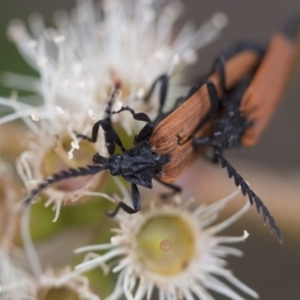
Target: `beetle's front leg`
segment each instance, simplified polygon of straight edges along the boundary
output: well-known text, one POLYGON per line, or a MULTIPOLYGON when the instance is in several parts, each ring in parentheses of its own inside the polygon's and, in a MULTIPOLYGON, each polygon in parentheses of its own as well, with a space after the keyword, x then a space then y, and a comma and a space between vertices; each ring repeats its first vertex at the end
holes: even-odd
POLYGON ((119 210, 122 209, 129 214, 134 214, 141 210, 141 201, 139 192, 136 184, 133 184, 131 185, 132 189, 132 196, 133 208, 129 206, 125 203, 121 201, 118 203, 114 211, 110 212, 107 212, 107 215, 111 217, 112 217, 116 216, 119 210))

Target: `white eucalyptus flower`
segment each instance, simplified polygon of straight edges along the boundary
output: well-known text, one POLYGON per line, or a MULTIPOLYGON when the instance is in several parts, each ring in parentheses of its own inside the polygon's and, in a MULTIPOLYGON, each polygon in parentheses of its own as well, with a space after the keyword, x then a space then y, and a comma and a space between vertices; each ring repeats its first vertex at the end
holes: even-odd
POLYGON ((34 300, 32 296, 35 290, 35 285, 33 277, 27 272, 23 270, 21 266, 19 266, 11 256, 9 252, 3 249, 0 249, 0 300, 34 300))
POLYGON ((27 272, 11 258, 9 254, 0 250, 0 300, 53 300, 57 299, 62 300, 74 299, 83 300, 100 300, 99 296, 92 292, 90 288, 88 279, 86 277, 80 276, 75 277, 63 285, 57 286, 57 283, 61 277, 70 272, 69 266, 59 271, 53 271, 52 269, 48 269, 38 277, 34 276, 27 272))
POLYGON ((13 244, 16 238, 17 234, 17 226, 18 228, 20 214, 16 208, 16 204, 19 199, 20 195, 20 187, 17 182, 12 170, 9 165, 5 163, 1 158, 0 161, 0 251, 9 251, 13 244))
MULTIPOLYGON (((142 100, 153 81, 161 74, 173 73, 174 64, 179 64, 173 78, 177 82, 182 82, 185 76, 182 70, 188 64, 195 62, 197 57, 196 51, 205 46, 217 37, 227 23, 227 17, 222 13, 216 13, 198 29, 194 29, 191 24, 185 24, 179 32, 175 32, 174 25, 183 10, 181 3, 176 0, 165 1, 145 0, 136 1, 106 0, 97 5, 90 0, 81 0, 70 15, 62 11, 57 12, 54 17, 55 28, 46 28, 42 18, 38 13, 33 13, 29 19, 29 32, 23 22, 19 20, 13 21, 9 28, 9 36, 16 44, 20 52, 27 62, 40 74, 39 79, 21 75, 8 74, 4 77, 4 81, 7 85, 17 89, 29 90, 40 95, 44 103, 42 111, 47 114, 48 101, 52 101, 63 108, 71 106, 75 109, 82 109, 83 101, 85 108, 93 112, 101 111, 106 104, 108 92, 116 82, 121 82, 122 94, 121 100, 123 105, 128 105, 138 111, 148 112, 152 118, 158 107, 157 98, 147 104, 142 100), (51 96, 47 95, 51 89, 51 96)), ((132 124, 131 116, 125 113, 119 116, 119 121, 129 134, 137 126, 132 124)), ((179 85, 175 84, 177 88, 170 93, 171 98, 178 94, 179 85)), ((20 112, 20 116, 31 114, 27 107, 20 112)), ((121 103, 116 103, 118 108, 121 103)))
MULTIPOLYGON (((96 120, 103 118, 109 91, 118 83, 121 87, 121 93, 116 101, 113 109, 117 109, 122 105, 128 105, 137 111, 148 112, 152 117, 156 112, 158 105, 157 99, 146 104, 142 99, 150 85, 159 75, 173 71, 169 68, 180 60, 178 71, 195 58, 195 51, 206 45, 218 36, 221 29, 227 24, 227 18, 221 13, 217 13, 200 28, 195 30, 188 23, 176 34, 173 27, 182 10, 181 4, 177 1, 155 1, 147 0, 128 2, 117 0, 108 0, 99 5, 94 4, 91 0, 81 0, 70 16, 64 12, 56 12, 54 19, 57 28, 45 28, 42 17, 35 13, 29 19, 30 32, 20 20, 13 21, 9 28, 9 35, 16 44, 23 57, 39 74, 39 79, 18 75, 7 75, 4 81, 18 89, 28 90, 39 95, 42 100, 42 105, 36 106, 18 100, 18 94, 14 92, 11 99, 0 98, 0 105, 10 106, 16 112, 0 118, 0 124, 20 118, 26 123, 34 137, 24 136, 24 141, 29 141, 28 150, 22 154, 18 164, 18 170, 28 190, 34 188, 36 183, 58 171, 70 167, 85 166, 96 152, 106 156, 104 138, 99 138, 98 144, 92 145, 77 138, 74 132, 90 134, 92 126, 96 120)), ((57 219, 61 204, 69 204, 83 195, 86 190, 92 188, 92 183, 104 175, 101 173, 92 179, 88 177, 71 179, 55 185, 44 191, 48 198, 46 205, 54 204, 57 219)), ((132 120, 132 116, 126 112, 115 116, 127 132, 137 131, 141 123, 132 120)), ((182 72, 175 72, 174 78, 184 77, 182 72)))
POLYGON ((28 297, 33 289, 34 285, 30 274, 23 270, 21 266, 17 262, 12 255, 15 249, 14 243, 18 234, 17 229, 20 222, 20 214, 16 207, 17 200, 20 193, 18 191, 20 187, 16 184, 11 167, 0 158, 0 300, 19 300, 30 299, 28 297))
POLYGON ((55 271, 51 269, 46 270, 45 272, 36 283, 36 300, 57 300, 55 299, 64 300, 72 299, 85 300, 100 300, 99 296, 92 292, 89 286, 89 282, 87 278, 82 276, 78 276, 67 282, 63 285, 58 287, 57 283, 61 277, 70 272, 69 266, 59 271, 55 271))
POLYGON ((59 270, 51 268, 43 269, 30 235, 30 207, 22 211, 20 226, 20 232, 24 247, 24 251, 15 247, 11 247, 8 252, 6 247, 0 247, 0 300, 52 300, 56 299, 63 300, 77 299, 80 300, 100 300, 99 296, 91 291, 88 279, 82 276, 76 276, 64 284, 58 286, 57 282, 61 282, 60 278, 70 273, 70 268, 66 267, 59 270), (28 261, 31 273, 25 269, 23 265, 27 265, 28 261))
MULTIPOLYGON (((98 152, 106 155, 106 151, 103 138, 99 138, 97 143, 91 143, 87 141, 81 141, 79 150, 79 143, 80 139, 77 138, 75 132, 88 134, 93 124, 93 120, 84 115, 71 110, 67 111, 61 110, 53 110, 52 115, 48 115, 47 118, 40 118, 38 123, 31 123, 32 134, 28 139, 28 150, 22 153, 17 163, 17 170, 23 181, 26 187, 28 192, 34 188, 47 177, 51 177, 53 174, 65 169, 83 167, 92 163, 92 158, 94 154, 98 152), (70 150, 70 144, 73 148, 70 150), (74 149, 78 150, 73 152, 74 149)), ((91 176, 77 177, 63 180, 57 184, 52 185, 43 191, 43 194, 47 196, 46 206, 53 204, 56 213, 54 221, 58 218, 61 205, 69 205, 73 203, 83 196, 91 190, 100 188, 103 180, 104 172, 91 176)))
POLYGON ((112 271, 119 274, 114 291, 106 300, 120 299, 124 294, 127 299, 150 299, 156 290, 160 300, 167 299, 191 299, 212 300, 209 290, 219 293, 235 300, 245 299, 218 278, 219 276, 242 292, 258 299, 257 293, 238 280, 231 271, 226 268, 226 262, 224 258, 229 255, 242 256, 242 251, 225 245, 244 241, 248 236, 246 230, 243 236, 237 237, 217 236, 216 234, 231 225, 249 209, 249 202, 238 212, 224 221, 216 225, 211 225, 217 218, 218 214, 239 191, 237 191, 229 196, 209 206, 202 205, 192 210, 188 209, 192 201, 179 205, 151 205, 147 211, 134 215, 130 215, 120 212, 116 217, 120 227, 113 231, 117 234, 112 237, 110 243, 83 247, 75 251, 76 253, 89 252, 84 262, 76 266, 75 270, 61 279, 61 284, 82 273, 107 263, 114 266, 112 271), (100 255, 89 251, 105 251, 100 255))

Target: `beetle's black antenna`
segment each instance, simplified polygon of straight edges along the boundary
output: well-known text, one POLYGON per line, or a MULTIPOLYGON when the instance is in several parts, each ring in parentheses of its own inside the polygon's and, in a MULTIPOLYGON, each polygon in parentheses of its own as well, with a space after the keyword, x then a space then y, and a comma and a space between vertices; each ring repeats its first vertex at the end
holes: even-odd
POLYGON ((115 151, 115 144, 120 148, 123 153, 125 150, 121 141, 118 135, 114 129, 111 123, 111 115, 117 112, 111 112, 112 106, 114 101, 117 96, 120 86, 120 84, 116 84, 116 85, 112 92, 107 105, 105 112, 105 118, 96 122, 93 126, 92 131, 92 136, 90 137, 86 135, 76 133, 76 137, 84 139, 90 142, 95 143, 97 140, 100 127, 101 126, 104 131, 105 139, 106 144, 109 155, 113 155, 115 151))
POLYGON ((81 167, 77 169, 69 168, 71 169, 66 170, 56 173, 53 174, 52 177, 47 178, 34 189, 33 189, 28 197, 23 200, 22 204, 25 206, 29 205, 33 200, 36 196, 37 196, 45 189, 49 186, 57 182, 61 181, 65 179, 81 176, 94 175, 98 173, 107 168, 107 166, 103 165, 104 166, 94 165, 88 165, 85 167, 81 167))
MULTIPOLYGON (((231 136, 235 136, 235 128, 239 128, 241 126, 234 126, 234 121, 239 122, 240 118, 237 117, 233 119, 233 124, 228 124, 226 131, 221 133, 215 137, 211 138, 194 138, 193 144, 195 147, 204 146, 209 144, 213 146, 214 150, 214 155, 221 164, 222 168, 226 168, 229 178, 234 178, 235 184, 236 186, 240 186, 242 192, 244 196, 247 195, 251 204, 255 203, 258 213, 262 212, 263 217, 265 224, 268 219, 271 231, 274 231, 280 243, 282 243, 282 236, 279 228, 276 224, 274 219, 269 212, 267 208, 263 203, 259 197, 252 191, 246 182, 243 178, 222 155, 222 149, 229 147, 227 139, 231 136)), ((238 133, 237 136, 241 136, 238 133)), ((235 145, 230 145, 231 147, 235 145)), ((234 138, 232 142, 235 140, 234 138)))
MULTIPOLYGON (((81 176, 94 175, 100 172, 105 169, 109 169, 109 163, 107 158, 103 157, 97 154, 93 158, 94 165, 89 165, 85 167, 81 167, 77 169, 70 168, 54 174, 50 177, 45 179, 45 181, 39 184, 36 188, 32 190, 30 194, 23 202, 24 205, 29 205, 37 195, 41 193, 45 189, 49 186, 57 182, 70 178, 81 176)), ((113 128, 111 124, 110 116, 111 114, 111 109, 120 87, 120 84, 116 84, 116 85, 112 92, 108 102, 107 107, 105 111, 105 119, 99 121, 94 124, 92 131, 92 137, 80 134, 76 136, 94 143, 96 142, 98 137, 98 133, 100 126, 103 128, 105 135, 105 139, 107 146, 108 151, 110 155, 114 155, 115 145, 116 143, 122 151, 126 151, 125 150, 119 137, 113 128)))
POLYGON ((120 86, 120 84, 116 84, 113 90, 112 91, 107 104, 105 111, 105 115, 104 119, 98 121, 93 125, 92 132, 92 136, 90 137, 86 135, 75 132, 77 137, 77 138, 81 138, 88 141, 93 143, 97 142, 99 129, 105 119, 106 121, 106 123, 111 124, 111 112, 112 106, 118 94, 120 86))
POLYGON ((216 147, 214 152, 220 163, 222 167, 222 168, 226 168, 229 178, 234 178, 235 184, 238 188, 239 185, 244 196, 247 195, 252 206, 254 202, 257 209, 258 213, 262 212, 263 219, 266 224, 266 220, 270 221, 269 222, 270 227, 271 231, 274 231, 280 243, 282 243, 283 242, 281 232, 279 228, 276 224, 274 219, 269 212, 267 208, 263 203, 261 199, 252 191, 246 182, 243 178, 232 166, 224 157, 221 153, 221 151, 217 148, 216 147))

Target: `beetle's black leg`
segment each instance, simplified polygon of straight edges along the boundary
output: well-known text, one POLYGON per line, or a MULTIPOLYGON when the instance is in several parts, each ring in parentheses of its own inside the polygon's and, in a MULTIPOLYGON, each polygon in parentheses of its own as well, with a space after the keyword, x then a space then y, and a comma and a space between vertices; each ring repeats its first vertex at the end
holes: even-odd
POLYGON ((116 111, 114 111, 110 114, 113 114, 111 115, 121 113, 123 111, 129 111, 132 115, 135 120, 139 121, 143 121, 149 123, 151 123, 151 121, 147 114, 143 113, 135 113, 135 111, 131 108, 128 106, 122 106, 122 108, 120 110, 116 111))
POLYGON ((161 114, 164 106, 168 91, 169 81, 169 77, 167 74, 163 74, 156 79, 152 85, 146 97, 145 98, 145 102, 149 102, 150 97, 151 98, 158 83, 161 83, 159 99, 159 105, 158 116, 161 114))
POLYGON ((214 164, 217 164, 219 162, 218 158, 215 154, 214 151, 211 157, 207 154, 204 154, 203 157, 209 161, 214 164))
POLYGON ((120 139, 118 135, 112 126, 110 122, 106 119, 102 120, 101 121, 101 127, 103 128, 105 135, 105 139, 107 146, 108 151, 110 155, 113 155, 114 153, 115 148, 115 144, 124 152, 125 150, 120 139))
POLYGON ((101 154, 97 153, 93 156, 93 160, 92 158, 94 164, 98 164, 103 165, 109 164, 109 159, 100 155, 101 154))
POLYGON ((29 205, 33 200, 36 196, 37 196, 45 189, 49 186, 60 181, 71 178, 75 177, 91 175, 94 175, 100 172, 105 169, 107 169, 108 165, 101 165, 103 166, 95 165, 88 165, 85 167, 81 167, 77 169, 75 169, 71 168, 64 171, 61 171, 57 173, 55 173, 50 177, 47 178, 34 189, 33 189, 28 197, 23 200, 22 204, 25 206, 29 205))
POLYGON ((138 211, 141 209, 141 203, 140 194, 136 184, 131 184, 132 194, 132 198, 134 210, 137 212, 138 211))
POLYGON ((220 75, 220 82, 222 90, 226 93, 228 92, 226 85, 226 69, 225 67, 226 59, 225 55, 220 55, 216 60, 213 66, 213 70, 215 71, 215 70, 219 71, 220 75))
POLYGON ((136 135, 134 140, 135 144, 136 145, 146 140, 151 136, 155 126, 153 123, 148 123, 142 128, 138 135, 136 135))
POLYGON ((178 193, 181 193, 182 189, 180 186, 174 184, 168 183, 166 183, 156 178, 157 181, 161 184, 173 190, 172 191, 172 192, 160 194, 161 198, 166 199, 167 199, 172 196, 178 193))
POLYGON ((220 163, 222 168, 226 168, 229 178, 233 177, 235 182, 235 186, 240 186, 242 192, 244 196, 247 195, 252 206, 254 202, 257 209, 258 213, 262 212, 262 214, 264 222, 269 221, 269 223, 271 230, 275 232, 276 235, 278 240, 282 243, 282 236, 279 228, 276 224, 274 219, 269 212, 267 208, 263 203, 259 197, 253 192, 243 178, 231 165, 223 156, 219 150, 219 149, 215 148, 215 154, 217 157, 220 163))
POLYGON ((102 127, 105 133, 105 138, 107 145, 108 151, 110 155, 114 154, 114 143, 118 145, 122 151, 125 151, 125 148, 124 148, 120 139, 118 135, 110 123, 107 119, 103 119, 96 122, 93 127, 92 132, 92 137, 89 137, 85 135, 81 134, 77 134, 77 137, 80 138, 87 140, 93 143, 97 142, 98 134, 100 126, 102 127))
MULTIPOLYGON (((202 79, 196 84, 192 87, 185 98, 189 98, 196 92, 204 85, 206 84, 210 98, 211 106, 211 111, 216 112, 218 111, 219 107, 219 103, 220 101, 218 95, 217 90, 214 83, 211 80, 207 79, 202 79)), ((182 99, 180 98, 176 101, 182 101, 182 99)))
POLYGON ((224 51, 215 61, 212 69, 211 74, 215 72, 216 70, 219 71, 220 75, 220 82, 222 89, 225 93, 228 93, 228 91, 226 83, 226 70, 225 65, 227 60, 231 58, 233 56, 244 51, 254 51, 260 55, 261 57, 263 56, 265 52, 265 48, 261 45, 245 41, 243 41, 234 44, 224 51))
MULTIPOLYGON (((203 119, 197 127, 195 131, 195 132, 201 128, 209 119, 213 119, 214 120, 219 109, 220 103, 219 96, 218 98, 217 90, 213 82, 209 80, 207 80, 203 82, 206 83, 209 96, 211 105, 211 109, 207 116, 203 119)), ((198 138, 193 137, 192 146, 196 149, 200 147, 211 145, 213 141, 213 137, 196 137, 198 138)), ((213 157, 210 157, 206 155, 204 155, 204 157, 214 163, 218 162, 215 155, 213 153, 213 157)))
POLYGON ((167 187, 173 190, 174 193, 181 193, 182 189, 180 186, 174 184, 168 183, 161 181, 158 179, 156 179, 158 182, 167 187))
MULTIPOLYGON (((197 137, 199 138, 193 138, 193 140, 192 144, 195 149, 196 150, 201 147, 210 146, 213 140, 213 139, 209 137, 202 137, 204 138, 197 137)), ((210 153, 204 152, 202 156, 202 157, 211 162, 215 164, 219 161, 218 160, 214 152, 212 154, 210 153)))
MULTIPOLYGON (((149 102, 150 98, 151 98, 158 83, 161 83, 159 101, 159 107, 158 114, 160 115, 162 112, 165 102, 168 90, 169 80, 169 76, 165 74, 163 74, 156 79, 152 85, 147 95, 144 100, 145 102, 149 102)), ((131 112, 132 115, 135 120, 142 121, 149 123, 151 122, 151 121, 148 116, 144 113, 135 113, 134 110, 127 106, 126 107, 122 107, 119 111, 115 111, 111 113, 114 114, 119 113, 126 110, 127 111, 131 112)))
POLYGON ((147 124, 146 124, 135 138, 135 145, 139 144, 138 143, 143 141, 150 137, 153 131, 154 127, 154 123, 152 123, 149 117, 144 113, 135 113, 135 111, 129 107, 127 105, 126 107, 122 107, 119 111, 115 111, 111 113, 114 114, 119 113, 123 111, 129 111, 132 115, 135 120, 147 122, 147 124))
POLYGON ((203 84, 206 84, 207 90, 208 91, 211 108, 209 112, 207 114, 200 122, 196 128, 195 127, 194 133, 196 132, 205 124, 210 120, 214 120, 216 117, 219 110, 220 104, 220 100, 218 96, 217 90, 214 84, 211 80, 207 79, 203 81, 203 84))
POLYGON ((186 99, 190 98, 190 97, 195 93, 206 83, 207 79, 202 79, 199 81, 191 87, 185 98, 186 99))
POLYGON ((155 121, 153 123, 150 119, 145 113, 135 113, 135 111, 129 107, 128 106, 124 107, 122 107, 119 111, 115 111, 111 113, 113 114, 120 113, 120 112, 125 111, 129 111, 132 115, 135 120, 147 122, 145 126, 136 137, 135 140, 135 144, 137 144, 142 141, 143 141, 149 137, 152 133, 154 128, 154 124, 159 120, 162 115, 162 111, 164 106, 167 95, 169 82, 169 77, 167 74, 163 74, 156 79, 152 85, 146 97, 145 98, 145 102, 148 102, 153 94, 156 87, 158 83, 161 83, 159 99, 159 104, 158 115, 155 121))
POLYGON ((97 121, 93 126, 92 131, 92 136, 90 137, 86 135, 77 133, 76 131, 75 133, 77 138, 81 138, 85 140, 89 140, 88 141, 93 143, 97 142, 98 134, 101 123, 102 120, 97 121))
MULTIPOLYGON (((107 123, 108 124, 109 124, 111 128, 108 129, 110 132, 115 130, 112 128, 111 121, 111 109, 115 98, 116 98, 118 90, 118 86, 116 86, 112 92, 109 99, 105 112, 105 118, 102 120, 97 121, 93 126, 92 131, 92 136, 90 137, 86 135, 77 133, 75 132, 77 137, 80 138, 87 140, 90 142, 94 143, 97 142, 98 134, 100 126, 105 130, 102 124, 103 124, 104 121, 104 119, 106 124, 104 125, 107 129, 108 127, 107 123)), ((116 133, 113 134, 116 135, 116 133)))
MULTIPOLYGON (((209 113, 209 117, 211 118, 215 116, 219 110, 220 105, 220 101, 217 90, 215 85, 211 80, 207 79, 203 80, 197 84, 190 90, 189 95, 194 93, 204 85, 206 85, 209 96, 210 104, 211 104, 211 108, 209 113)), ((197 129, 199 127, 198 125, 197 129)))
MULTIPOLYGON (((211 137, 202 137, 200 138, 193 138, 192 144, 196 151, 199 147, 207 146, 211 145, 211 144, 213 140, 211 137)), ((202 156, 203 157, 209 161, 213 163, 218 163, 218 160, 214 152, 212 154, 205 152, 204 153, 202 156)), ((211 148, 208 149, 211 150, 211 148)))
POLYGON ((212 118, 216 116, 216 115, 219 110, 220 104, 220 100, 218 96, 217 90, 214 83, 210 80, 206 80, 206 84, 209 96, 211 107, 211 109, 209 113, 212 118))
POLYGON ((108 214, 111 218, 112 217, 116 216, 119 210, 119 209, 123 209, 126 212, 130 214, 133 214, 138 212, 141 208, 141 201, 139 192, 136 184, 133 184, 131 185, 132 189, 132 194, 133 208, 129 206, 123 202, 119 202, 114 211, 110 212, 107 212, 107 216, 108 214))
POLYGON ((115 144, 119 146, 122 151, 126 151, 122 144, 121 140, 109 121, 107 119, 103 119, 103 120, 98 121, 94 124, 92 132, 92 136, 91 138, 87 136, 79 134, 77 134, 77 137, 80 137, 94 143, 95 141, 96 143, 98 135, 100 125, 103 129, 105 133, 105 139, 107 146, 108 151, 110 155, 113 155, 115 150, 115 144))
POLYGON ((198 147, 207 146, 211 144, 212 140, 212 138, 210 137, 199 137, 195 138, 194 136, 192 143, 193 146, 197 149, 198 147))
POLYGON ((133 208, 129 206, 125 203, 121 201, 121 202, 118 203, 115 209, 111 212, 106 212, 106 214, 110 217, 115 217, 119 211, 121 209, 122 209, 129 214, 134 214, 138 212, 139 211, 134 210, 133 208))

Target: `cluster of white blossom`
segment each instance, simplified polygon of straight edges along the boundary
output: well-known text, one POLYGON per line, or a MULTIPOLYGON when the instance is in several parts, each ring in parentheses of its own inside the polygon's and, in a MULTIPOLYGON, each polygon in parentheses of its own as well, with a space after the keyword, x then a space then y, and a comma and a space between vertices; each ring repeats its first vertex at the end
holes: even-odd
MULTIPOLYGON (((91 0, 81 0, 70 14, 59 10, 54 16, 55 27, 46 27, 41 16, 35 12, 29 19, 29 28, 20 20, 12 21, 7 32, 28 64, 39 73, 38 77, 8 73, 4 75, 2 83, 14 89, 11 98, 0 98, 0 105, 9 107, 14 111, 0 118, 0 124, 22 120, 27 129, 24 139, 20 140, 21 152, 16 164, 17 174, 6 174, 6 164, 1 162, 0 202, 1 208, 0 249, 0 299, 40 299, 100 299, 103 293, 95 283, 82 276, 85 272, 100 267, 105 277, 108 273, 116 274, 114 287, 106 299, 151 299, 190 299, 212 300, 210 290, 236 300, 245 299, 218 278, 222 277, 242 292, 256 298, 257 294, 237 279, 226 267, 225 257, 229 255, 242 256, 240 250, 223 245, 244 241, 249 234, 238 237, 216 236, 219 232, 230 225, 248 210, 249 204, 228 219, 216 225, 212 225, 221 211, 237 192, 211 205, 197 206, 195 201, 183 201, 177 196, 168 204, 162 204, 156 196, 149 200, 142 212, 132 215, 120 211, 115 218, 119 228, 112 229, 110 242, 87 246, 76 249, 77 253, 88 252, 83 261, 73 269, 67 267, 59 269, 41 263, 30 233, 30 207, 20 209, 21 198, 45 178, 67 168, 77 168, 88 165, 95 152, 107 157, 106 143, 102 132, 94 144, 80 138, 76 133, 89 135, 94 123, 104 117, 108 98, 115 85, 119 83, 120 89, 113 105, 113 111, 127 105, 138 112, 144 112, 152 119, 156 116, 159 103, 158 95, 154 94, 150 101, 143 101, 151 85, 159 75, 168 74, 171 79, 166 105, 171 107, 177 95, 184 93, 184 69, 197 60, 197 51, 215 39, 227 23, 226 15, 217 12, 198 29, 186 22, 177 33, 174 26, 183 11, 183 5, 176 0, 165 1, 145 0, 134 1, 106 0, 96 4, 91 0), (18 97, 17 90, 30 92, 30 96, 18 97), (25 190, 19 187, 17 175, 21 178, 25 190), (39 105, 33 105, 32 100, 39 101, 39 105), (19 247, 21 239, 24 247, 19 247)), ((92 196, 99 196, 116 203, 121 199, 115 194, 104 193, 106 182, 106 172, 95 175, 68 179, 51 186, 43 191, 46 207, 52 204, 55 211, 54 221, 58 220, 61 206, 86 202, 92 196)), ((114 125, 128 136, 138 132, 140 128, 130 114, 125 113, 113 116, 114 125)), ((129 193, 121 182, 116 180, 124 201, 130 201, 129 193)))

